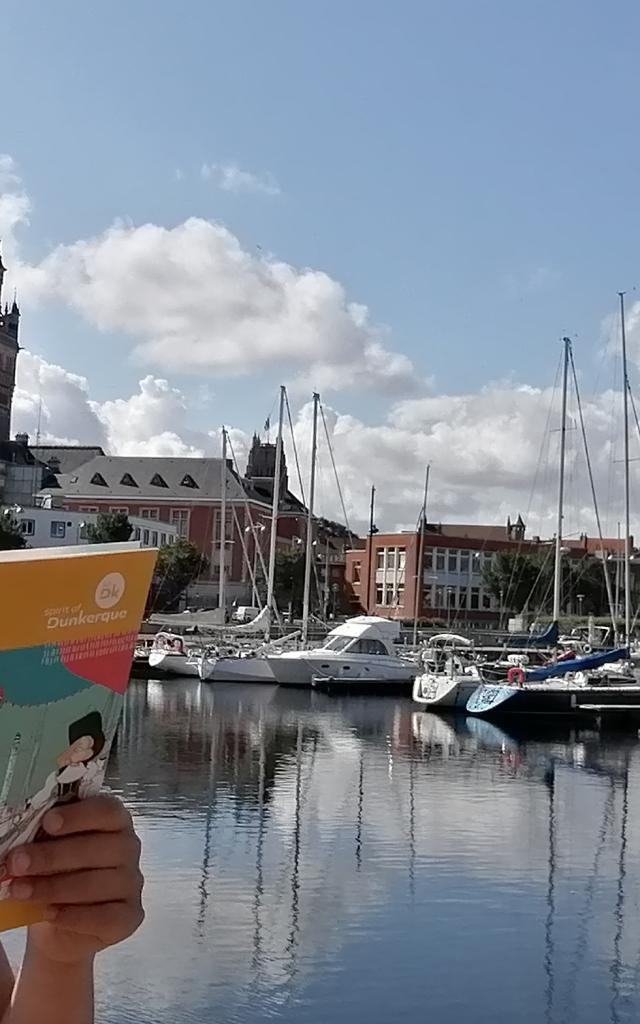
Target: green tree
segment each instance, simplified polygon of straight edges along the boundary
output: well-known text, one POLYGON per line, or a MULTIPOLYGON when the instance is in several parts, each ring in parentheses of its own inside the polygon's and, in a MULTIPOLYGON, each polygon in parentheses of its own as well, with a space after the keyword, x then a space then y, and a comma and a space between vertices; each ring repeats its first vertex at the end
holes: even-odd
POLYGON ((185 539, 178 539, 176 543, 161 548, 158 556, 153 587, 154 598, 153 603, 156 609, 166 611, 173 610, 177 605, 180 597, 191 582, 206 571, 208 564, 206 559, 192 543, 185 539))
MULTIPOLYGON (((551 547, 545 555, 510 552, 501 552, 494 556, 491 566, 484 570, 484 583, 506 611, 538 613, 551 613, 553 608, 554 555, 551 547)), ((562 563, 562 600, 563 612, 570 604, 575 610, 578 605, 578 594, 583 595, 582 607, 585 614, 600 614, 607 611, 606 590, 602 565, 598 559, 587 557, 576 559, 564 557, 562 563)))
POLYGON ((305 553, 301 546, 291 550, 278 553, 276 557, 274 589, 277 606, 283 611, 290 607, 294 615, 301 615, 303 598, 305 567, 305 553))
POLYGON ((133 532, 133 528, 126 513, 120 512, 98 512, 96 523, 87 525, 87 537, 90 543, 116 543, 129 541, 133 532))
POLYGON ((25 538, 21 531, 20 525, 10 509, 6 509, 0 515, 0 550, 16 550, 26 548, 26 543, 25 538))

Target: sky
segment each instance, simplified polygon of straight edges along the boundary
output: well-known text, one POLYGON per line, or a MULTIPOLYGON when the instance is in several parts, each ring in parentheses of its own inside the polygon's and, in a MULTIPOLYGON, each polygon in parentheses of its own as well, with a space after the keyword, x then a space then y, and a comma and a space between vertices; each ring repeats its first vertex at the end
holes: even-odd
MULTIPOLYGON (((606 529, 612 533, 620 516, 620 370, 617 352, 616 292, 627 289, 632 379, 640 356, 640 307, 636 307, 639 143, 635 129, 640 11, 633 3, 478 0, 323 3, 193 0, 183 6, 159 0, 83 5, 73 0, 4 0, 2 16, 3 135, 0 144, 0 227, 8 298, 16 287, 22 313, 22 356, 13 427, 61 440, 102 443, 111 453, 217 454, 222 422, 231 428, 240 463, 251 435, 273 411, 279 383, 288 384, 303 471, 307 472, 311 391, 321 392, 352 526, 366 523, 369 486, 377 484, 381 528, 415 525, 427 461, 432 465, 429 507, 433 520, 500 522, 521 512, 534 532, 553 532, 555 438, 556 412, 549 419, 563 335, 572 337, 606 529)), ((568 531, 592 527, 593 517, 576 451, 572 507, 568 531)), ((321 456, 320 511, 335 514, 338 504, 326 449, 321 456)))

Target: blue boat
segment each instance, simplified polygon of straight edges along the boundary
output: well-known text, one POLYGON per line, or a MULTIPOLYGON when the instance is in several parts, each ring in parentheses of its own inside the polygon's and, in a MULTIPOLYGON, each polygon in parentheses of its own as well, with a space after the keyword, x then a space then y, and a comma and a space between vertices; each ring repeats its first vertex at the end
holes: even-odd
POLYGON ((479 686, 467 702, 467 711, 471 714, 490 717, 515 714, 575 715, 582 713, 583 706, 627 706, 640 707, 640 685, 634 682, 580 684, 561 680, 566 674, 589 671, 628 658, 629 652, 626 647, 606 652, 600 652, 534 669, 526 672, 522 669, 519 682, 494 684, 488 683, 479 686))

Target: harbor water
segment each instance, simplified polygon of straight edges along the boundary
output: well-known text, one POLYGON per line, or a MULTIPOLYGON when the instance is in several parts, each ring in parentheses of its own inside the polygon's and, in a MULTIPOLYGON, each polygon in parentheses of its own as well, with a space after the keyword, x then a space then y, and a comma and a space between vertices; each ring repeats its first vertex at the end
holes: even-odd
POLYGON ((477 719, 444 719, 416 710, 408 699, 337 697, 265 686, 207 685, 189 682, 133 682, 108 782, 130 805, 144 843, 147 921, 135 939, 104 956, 100 967, 98 1019, 106 1024, 252 1024, 269 1020, 306 1024, 429 1020, 439 1024, 469 1021, 605 1024, 637 1020, 640 1015, 640 745, 635 734, 604 735, 570 726, 520 735, 477 719))

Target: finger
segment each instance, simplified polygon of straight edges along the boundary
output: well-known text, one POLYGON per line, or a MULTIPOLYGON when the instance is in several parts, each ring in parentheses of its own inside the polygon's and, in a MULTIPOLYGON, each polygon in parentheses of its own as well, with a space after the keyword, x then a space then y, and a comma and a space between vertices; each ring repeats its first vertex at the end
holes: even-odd
POLYGON ((46 814, 43 820, 43 827, 51 836, 59 836, 90 832, 114 832, 132 830, 133 826, 131 816, 119 799, 104 795, 57 807, 46 814))
POLYGON ((142 906, 136 903, 113 902, 91 907, 67 906, 47 908, 47 920, 55 922, 56 927, 74 933, 96 938, 102 947, 119 943, 133 934, 143 922, 145 915, 142 906))
POLYGON ((113 868, 123 865, 137 866, 140 858, 141 842, 132 830, 123 832, 85 834, 45 841, 18 848, 10 853, 6 865, 6 877, 54 875, 90 869, 113 868))
POLYGON ((68 874, 36 878, 29 877, 12 882, 10 888, 10 897, 16 900, 44 904, 100 904, 132 899, 139 900, 143 882, 141 872, 119 868, 93 871, 81 871, 68 874))

